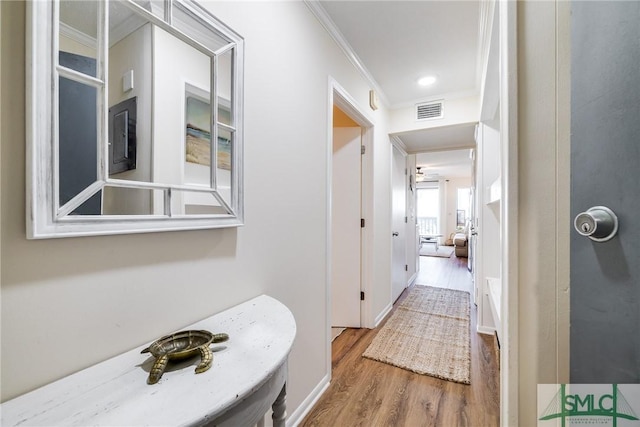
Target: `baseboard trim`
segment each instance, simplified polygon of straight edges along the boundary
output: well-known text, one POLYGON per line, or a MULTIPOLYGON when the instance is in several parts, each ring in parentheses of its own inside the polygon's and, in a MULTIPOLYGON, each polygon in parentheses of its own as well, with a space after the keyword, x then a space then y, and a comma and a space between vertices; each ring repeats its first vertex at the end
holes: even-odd
POLYGON ((377 327, 393 308, 393 304, 391 302, 375 319, 375 326, 373 327, 377 327))
POLYGON ((418 273, 417 271, 416 273, 414 273, 410 279, 409 279, 407 287, 408 287, 414 284, 415 280, 417 279, 418 273))
POLYGON ((304 400, 292 414, 287 417, 286 424, 287 427, 297 427, 298 425, 311 410, 316 403, 324 393, 330 384, 330 376, 327 374, 304 400))
POLYGON ((477 332, 482 334, 491 335, 495 335, 496 331, 496 329, 491 327, 483 326, 478 325, 476 329, 477 332))

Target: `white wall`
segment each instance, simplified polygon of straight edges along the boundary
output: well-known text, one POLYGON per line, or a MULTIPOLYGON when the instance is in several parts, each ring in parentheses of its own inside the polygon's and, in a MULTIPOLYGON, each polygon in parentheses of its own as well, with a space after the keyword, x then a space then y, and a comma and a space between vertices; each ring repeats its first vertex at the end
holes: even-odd
POLYGON ((483 214, 481 228, 479 234, 482 244, 484 272, 485 277, 500 277, 500 210, 499 205, 492 204, 487 206, 489 188, 496 180, 500 179, 500 143, 499 120, 489 123, 481 123, 482 143, 478 150, 482 152, 482 182, 478 189, 478 193, 482 192, 483 200, 481 207, 483 214))
MULTIPOLYGON (((314 389, 328 379, 327 302, 326 236, 327 230, 328 76, 333 76, 364 109, 368 104, 369 87, 302 2, 208 2, 203 5, 246 38, 245 125, 245 227, 226 229, 27 241, 25 235, 24 2, 2 2, 2 169, 2 344, 2 399, 5 400, 137 346, 265 292, 283 302, 293 311, 299 332, 290 357, 288 411, 292 415, 314 389)), ((373 317, 389 305, 390 259, 390 155, 386 111, 382 108, 370 114, 374 124, 372 186, 372 261, 373 317)))
POLYGON ((477 170, 476 174, 477 182, 476 200, 477 220, 477 229, 474 280, 477 289, 478 319, 478 330, 489 332, 496 327, 486 294, 487 290, 486 282, 487 278, 500 278, 501 270, 501 252, 500 203, 488 204, 488 188, 500 175, 500 141, 499 120, 495 120, 491 123, 480 123, 478 130, 477 147, 477 170))
POLYGON ((421 129, 467 123, 477 122, 480 114, 479 109, 479 100, 478 96, 470 96, 472 97, 449 99, 445 98, 443 107, 444 115, 442 119, 416 121, 415 116, 415 105, 407 107, 394 109, 390 111, 390 129, 391 133, 396 133, 414 130, 421 129))

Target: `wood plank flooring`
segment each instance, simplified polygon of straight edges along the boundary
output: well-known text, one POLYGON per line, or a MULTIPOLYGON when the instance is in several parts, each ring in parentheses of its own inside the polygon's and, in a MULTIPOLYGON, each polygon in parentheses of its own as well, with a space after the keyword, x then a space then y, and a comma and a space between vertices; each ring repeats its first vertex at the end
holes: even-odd
MULTIPOLYGON (((347 329, 332 344, 332 380, 329 388, 299 426, 305 427, 316 426, 416 427, 429 426, 445 427, 462 426, 492 427, 499 425, 499 367, 495 337, 475 333, 476 309, 472 303, 471 358, 471 386, 441 380, 412 372, 383 363, 367 359, 361 356, 379 329, 347 329)), ((420 257, 421 270, 415 283, 471 291, 471 278, 466 266, 466 258, 456 258, 454 254, 451 258, 420 257)), ((407 296, 406 289, 395 305, 407 296)))

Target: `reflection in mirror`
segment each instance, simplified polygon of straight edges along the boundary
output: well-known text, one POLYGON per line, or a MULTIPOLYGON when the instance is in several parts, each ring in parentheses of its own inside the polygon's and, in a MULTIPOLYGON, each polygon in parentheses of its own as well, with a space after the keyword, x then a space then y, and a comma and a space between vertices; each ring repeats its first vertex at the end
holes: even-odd
POLYGON ((186 35, 210 51, 214 52, 229 44, 228 40, 212 31, 208 28, 207 24, 200 20, 194 18, 190 12, 191 8, 186 3, 174 2, 172 9, 172 25, 186 35))
POLYGON ((181 214, 188 215, 221 215, 226 213, 226 209, 212 193, 196 192, 186 192, 174 191, 172 194, 172 198, 180 199, 183 202, 181 214))
POLYGON ((109 108, 108 131, 108 138, 109 154, 108 167, 109 177, 137 168, 137 97, 132 97, 121 102, 109 108))
MULTIPOLYGON (((63 77, 59 77, 59 84, 58 161, 59 165, 58 170, 59 206, 64 205, 97 180, 97 152, 98 148, 97 133, 97 88, 63 77)), ((95 70, 95 60, 70 53, 60 52, 60 65, 71 67, 81 72, 95 70)))
MULTIPOLYGON (((210 105, 211 61, 209 57, 163 30, 156 27, 154 33, 154 101, 154 125, 153 134, 154 148, 153 152, 154 182, 177 184, 193 184, 184 165, 186 150, 187 127, 193 126, 205 132, 210 131, 211 111, 194 106, 197 101, 210 105), (188 110, 186 103, 188 99, 192 100, 188 110)), ((202 168, 208 173, 211 164, 201 162, 202 168)), ((210 157, 210 148, 206 146, 206 152, 200 152, 201 156, 210 157)), ((210 179, 208 178, 202 182, 194 182, 210 187, 210 179)), ((205 142, 198 146, 200 151, 205 150, 205 142)))
POLYGON ((216 175, 217 189, 223 199, 228 204, 232 204, 230 191, 231 185, 232 170, 233 146, 233 133, 228 130, 228 128, 222 126, 218 126, 218 144, 217 148, 218 156, 218 161, 216 170, 216 175))
POLYGON ((119 2, 109 2, 109 24, 110 34, 108 50, 108 85, 107 103, 109 109, 108 128, 109 162, 108 177, 123 180, 146 182, 152 182, 152 165, 150 159, 153 148, 151 143, 152 101, 152 29, 153 25, 119 2), (126 116, 127 123, 122 123, 126 116))
POLYGON ((154 212, 153 205, 153 200, 164 200, 164 190, 158 190, 135 188, 118 187, 106 185, 103 190, 103 215, 145 215, 164 214, 161 212, 154 212))
POLYGON ((100 190, 81 204, 81 205, 75 208, 69 215, 75 216, 78 215, 93 215, 97 216, 103 214, 102 194, 102 190, 100 190))
POLYGON ((221 112, 220 118, 217 120, 221 123, 231 126, 235 125, 228 113, 231 111, 235 101, 233 98, 232 88, 233 64, 233 56, 235 51, 230 49, 218 56, 217 67, 218 97, 225 100, 225 105, 220 106, 227 112, 221 112), (229 117, 229 119, 225 119, 225 117, 229 117))
POLYGON ((118 187, 107 185, 99 192, 82 204, 71 213, 70 216, 84 215, 154 215, 151 201, 155 199, 160 199, 164 198, 164 191, 147 189, 118 187))
POLYGON ((92 77, 97 77, 95 63, 97 57, 98 9, 98 2, 89 0, 85 1, 63 0, 60 3, 60 10, 59 35, 58 39, 60 52, 67 52, 83 58, 89 58, 93 59, 94 66, 91 68, 82 68, 78 69, 71 64, 59 62, 61 65, 86 74, 92 77))
POLYGON ((237 156, 235 148, 236 144, 235 119, 233 116, 233 110, 234 101, 231 90, 232 86, 233 58, 234 50, 230 49, 218 57, 218 62, 217 66, 220 95, 229 101, 219 103, 218 108, 218 166, 215 171, 216 175, 217 188, 224 201, 232 206, 233 202, 231 189, 233 185, 235 171, 233 165, 236 163, 232 160, 237 156))
POLYGON ((184 156, 185 160, 184 165, 184 183, 209 187, 211 183, 211 177, 210 173, 211 167, 211 115, 210 96, 209 92, 198 88, 187 83, 185 87, 184 101, 185 105, 185 127, 184 134, 185 145, 184 156))
POLYGON ((164 19, 165 13, 165 0, 134 0, 132 1, 161 19, 164 19))
POLYGON ((241 112, 242 38, 191 0, 61 0, 30 3, 29 17, 35 43, 29 47, 31 57, 56 58, 53 63, 32 70, 30 83, 35 95, 27 99, 33 131, 31 164, 33 213, 29 215, 29 238, 144 231, 159 229, 208 228, 242 225, 241 112), (36 118, 45 116, 55 119, 53 129, 40 125, 36 118), (59 50, 54 53, 47 37, 57 37, 59 50), (110 222, 112 216, 124 217, 101 231, 100 224, 110 222), (151 221, 150 216, 159 217, 162 221, 151 221))

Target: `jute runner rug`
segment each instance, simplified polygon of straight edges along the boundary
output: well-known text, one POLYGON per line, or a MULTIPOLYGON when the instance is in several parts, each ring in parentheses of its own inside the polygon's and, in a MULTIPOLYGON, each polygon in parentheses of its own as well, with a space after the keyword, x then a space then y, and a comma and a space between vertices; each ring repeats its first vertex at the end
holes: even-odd
POLYGON ((416 285, 377 334, 362 356, 386 363, 418 373, 465 384, 470 384, 470 311, 469 293, 455 290, 416 285))

